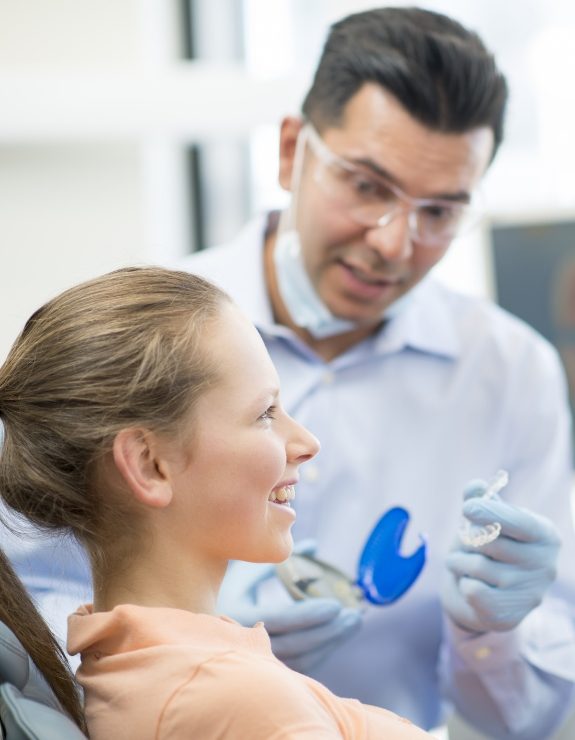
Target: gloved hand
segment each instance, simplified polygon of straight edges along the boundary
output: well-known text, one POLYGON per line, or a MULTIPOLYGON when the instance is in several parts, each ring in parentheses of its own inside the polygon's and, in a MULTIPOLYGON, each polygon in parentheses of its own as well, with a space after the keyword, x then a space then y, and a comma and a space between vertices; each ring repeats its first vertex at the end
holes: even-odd
MULTIPOLYGON (((234 561, 230 565, 218 599, 218 610, 246 626, 252 626, 262 620, 270 637, 274 654, 290 667, 305 674, 328 656, 335 646, 347 639, 359 629, 361 622, 360 610, 343 607, 335 598, 312 598, 287 604, 261 605, 257 603, 257 592, 260 584, 276 575, 274 565, 249 563, 234 561)), ((313 554, 316 544, 308 540, 295 547, 293 551, 302 554, 313 554)))
POLYGON ((495 522, 501 523, 501 534, 494 541, 479 548, 468 547, 457 540, 446 560, 447 571, 442 592, 442 602, 445 611, 457 625, 471 631, 479 632, 512 630, 541 602, 546 590, 556 577, 556 563, 560 546, 560 539, 556 528, 550 520, 529 510, 506 503, 497 496, 481 500, 487 484, 482 481, 472 481, 466 488, 463 515, 474 524, 482 526, 495 522))

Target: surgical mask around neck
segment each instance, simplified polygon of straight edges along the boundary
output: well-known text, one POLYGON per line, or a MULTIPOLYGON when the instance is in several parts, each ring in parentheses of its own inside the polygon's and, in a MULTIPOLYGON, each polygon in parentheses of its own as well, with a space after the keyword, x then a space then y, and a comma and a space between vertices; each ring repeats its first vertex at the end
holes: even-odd
MULTIPOLYGON (((314 338, 321 339, 341 334, 356 329, 360 325, 353 321, 341 319, 333 315, 324 304, 315 290, 306 270, 301 253, 299 234, 294 230, 282 230, 280 227, 273 254, 277 282, 281 297, 292 319, 296 325, 307 330, 314 338)), ((404 309, 411 300, 411 291, 397 300, 386 309, 382 318, 393 319, 404 309)))
POLYGON ((297 326, 306 329, 315 339, 321 339, 347 332, 356 328, 357 323, 335 317, 323 303, 314 288, 308 275, 302 258, 299 234, 294 230, 282 230, 280 227, 273 254, 278 286, 281 297, 292 319, 297 326))

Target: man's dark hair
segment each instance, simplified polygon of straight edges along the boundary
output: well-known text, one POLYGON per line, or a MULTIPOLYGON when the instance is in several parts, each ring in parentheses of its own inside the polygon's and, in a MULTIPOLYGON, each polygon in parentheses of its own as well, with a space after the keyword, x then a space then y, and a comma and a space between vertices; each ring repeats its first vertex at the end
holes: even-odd
POLYGON ((478 35, 447 16, 418 8, 392 8, 386 7, 350 15, 332 26, 324 47, 312 86, 303 103, 303 113, 320 131, 327 126, 341 124, 346 104, 365 83, 374 82, 392 93, 415 119, 432 129, 448 133, 464 133, 476 127, 490 126, 494 134, 494 155, 503 137, 503 123, 507 97, 507 87, 504 75, 497 69, 493 56, 486 48, 478 35))

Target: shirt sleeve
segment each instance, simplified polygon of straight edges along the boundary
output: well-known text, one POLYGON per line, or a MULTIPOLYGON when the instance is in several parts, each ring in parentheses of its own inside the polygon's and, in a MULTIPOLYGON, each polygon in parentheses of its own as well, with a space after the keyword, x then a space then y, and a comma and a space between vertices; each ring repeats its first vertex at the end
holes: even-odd
POLYGON ((550 736, 565 718, 575 694, 575 587, 572 564, 575 560, 575 541, 570 500, 572 480, 570 419, 564 376, 554 351, 546 345, 537 343, 530 350, 530 356, 518 357, 517 370, 509 385, 503 412, 508 418, 506 449, 502 452, 511 460, 509 494, 511 502, 538 512, 551 519, 560 532, 562 543, 556 580, 541 604, 514 631, 474 635, 459 629, 446 619, 440 663, 440 675, 444 691, 462 716, 491 737, 536 740, 550 736))
MULTIPOLYGON (((522 628, 504 633, 489 633, 473 636, 451 624, 445 628, 449 636, 443 646, 442 667, 443 680, 448 680, 447 692, 462 716, 491 737, 533 740, 551 736, 554 730, 565 718, 573 696, 573 682, 563 678, 557 670, 540 670, 530 659, 522 628)), ((566 642, 562 647, 570 649, 566 642)))

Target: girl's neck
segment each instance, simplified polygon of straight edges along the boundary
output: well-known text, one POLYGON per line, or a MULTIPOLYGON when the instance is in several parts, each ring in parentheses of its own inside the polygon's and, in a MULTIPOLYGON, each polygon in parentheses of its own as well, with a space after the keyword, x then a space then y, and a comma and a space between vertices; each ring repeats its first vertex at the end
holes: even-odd
POLYGON ((215 614, 218 592, 225 573, 226 564, 194 563, 190 557, 179 558, 151 555, 133 558, 129 565, 101 575, 94 574, 94 611, 108 611, 120 604, 134 604, 142 606, 176 608, 198 613, 215 614))

